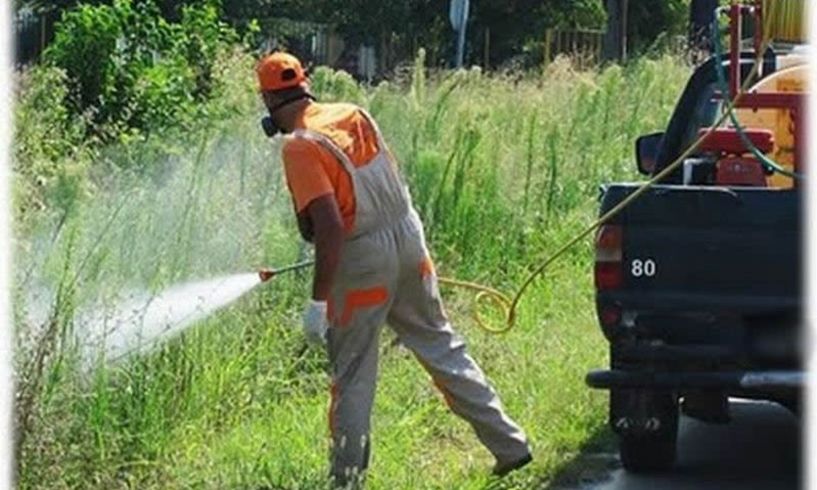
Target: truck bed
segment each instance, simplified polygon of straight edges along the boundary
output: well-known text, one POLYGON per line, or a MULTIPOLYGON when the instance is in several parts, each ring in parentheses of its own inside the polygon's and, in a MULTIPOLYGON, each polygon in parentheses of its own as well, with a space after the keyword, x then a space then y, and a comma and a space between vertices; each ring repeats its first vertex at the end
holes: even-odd
MULTIPOLYGON (((700 186, 658 185, 648 191, 608 223, 622 226, 624 281, 619 289, 598 292, 597 300, 604 303, 615 302, 627 310, 648 310, 655 313, 705 312, 728 315, 758 315, 798 309, 801 301, 802 281, 802 239, 801 192, 794 190, 700 186)), ((639 188, 638 184, 613 184, 602 188, 601 215, 639 188)))

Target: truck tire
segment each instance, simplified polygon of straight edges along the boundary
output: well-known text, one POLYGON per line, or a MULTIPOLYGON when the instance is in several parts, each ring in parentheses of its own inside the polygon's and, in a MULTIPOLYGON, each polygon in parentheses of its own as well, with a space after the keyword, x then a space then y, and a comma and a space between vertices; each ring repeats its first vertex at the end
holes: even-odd
POLYGON ((646 434, 638 435, 632 434, 620 435, 619 443, 620 458, 623 466, 628 472, 637 473, 652 473, 664 471, 671 469, 675 462, 676 456, 676 447, 677 431, 670 431, 653 434, 646 434))
POLYGON ((640 430, 619 432, 619 451, 622 464, 627 471, 635 473, 651 473, 669 470, 675 464, 679 414, 679 410, 677 397, 670 393, 642 391, 635 396, 642 401, 637 404, 649 409, 639 415, 660 421, 660 427, 654 431, 646 432, 640 430))

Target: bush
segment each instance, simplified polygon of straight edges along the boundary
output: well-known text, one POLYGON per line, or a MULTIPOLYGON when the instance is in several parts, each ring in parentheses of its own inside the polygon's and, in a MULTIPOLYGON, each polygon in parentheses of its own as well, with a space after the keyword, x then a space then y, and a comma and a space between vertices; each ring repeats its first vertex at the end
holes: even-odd
POLYGON ((152 66, 148 67, 141 72, 132 90, 130 98, 135 111, 133 123, 137 128, 157 128, 168 127, 176 123, 183 123, 186 116, 193 112, 194 94, 196 87, 194 71, 184 60, 177 57, 162 59, 152 66))
POLYGON ((310 76, 311 87, 316 96, 321 100, 330 101, 339 101, 359 103, 363 102, 366 97, 363 89, 350 74, 342 70, 334 70, 331 68, 323 66, 318 66, 310 76))
POLYGON ((199 100, 203 100, 210 96, 214 88, 214 82, 213 71, 216 60, 226 47, 238 43, 238 34, 226 24, 220 21, 218 10, 213 4, 197 7, 187 6, 182 9, 182 19, 176 31, 174 36, 177 41, 176 50, 187 62, 193 71, 195 80, 195 88, 192 94, 199 100))
POLYGON ((164 159, 160 156, 117 160, 112 163, 105 158, 105 147, 127 146, 157 131, 182 135, 210 122, 210 114, 224 119, 253 91, 246 88, 246 79, 236 84, 234 68, 238 63, 251 74, 251 67, 234 31, 219 20, 218 4, 213 2, 184 7, 177 23, 165 21, 153 0, 114 0, 111 4, 82 5, 64 12, 56 30, 55 39, 44 55, 42 63, 19 74, 15 126, 13 203, 18 223, 22 226, 31 212, 70 211, 76 200, 100 185, 108 173, 119 168, 141 171, 150 170, 164 159), (238 98, 227 93, 240 88, 238 98))
POLYGON ((54 42, 46 51, 44 57, 48 64, 61 68, 67 75, 73 109, 80 112, 96 104, 110 86, 114 75, 114 56, 118 46, 118 41, 122 36, 122 28, 117 7, 121 7, 121 3, 116 6, 92 6, 84 5, 64 13, 55 34, 54 42))
POLYGON ((47 66, 38 66, 20 75, 15 113, 13 159, 15 182, 13 196, 14 211, 19 218, 34 210, 45 210, 53 205, 65 207, 68 200, 66 194, 77 192, 77 180, 89 158, 89 148, 83 141, 87 121, 68 110, 64 102, 69 92, 65 71, 47 66))
POLYGON ((162 18, 160 10, 153 1, 115 0, 112 5, 83 5, 65 12, 58 25, 54 41, 45 54, 46 63, 66 71, 69 90, 68 106, 74 114, 88 114, 93 123, 90 128, 94 134, 108 140, 122 132, 134 129, 147 132, 178 124, 196 111, 196 103, 206 100, 214 90, 213 66, 220 53, 239 39, 234 31, 219 20, 217 4, 210 3, 184 7, 180 23, 172 24, 162 18))

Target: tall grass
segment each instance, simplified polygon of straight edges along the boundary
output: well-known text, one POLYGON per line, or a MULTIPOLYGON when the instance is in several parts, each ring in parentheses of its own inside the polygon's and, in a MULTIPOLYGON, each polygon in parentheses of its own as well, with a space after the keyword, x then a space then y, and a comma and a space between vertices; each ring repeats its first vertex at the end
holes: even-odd
MULTIPOLYGON (((15 365, 21 389, 17 420, 26 420, 18 459, 20 488, 318 488, 326 475, 327 360, 319 351, 307 349, 299 329, 299 310, 308 292, 309 274, 280 277, 153 352, 112 365, 100 359, 93 370, 81 369, 82 328, 73 312, 110 307, 128 290, 156 291, 176 282, 293 261, 307 251, 298 241, 275 144, 264 138, 256 122, 262 111, 252 89, 250 62, 236 63, 233 91, 225 91, 225 105, 236 109, 205 131, 180 140, 158 138, 107 149, 104 161, 95 162, 96 196, 77 201, 67 219, 43 217, 18 238, 15 318, 18 346, 15 365), (113 172, 115 168, 151 168, 143 174, 113 172), (122 159, 141 160, 151 165, 120 165, 122 159)), ((638 134, 662 127, 688 70, 673 58, 643 59, 624 68, 613 66, 598 72, 577 72, 566 59, 552 64, 542 73, 487 75, 476 70, 425 74, 420 56, 412 77, 364 90, 343 74, 320 69, 314 76, 315 88, 323 100, 354 100, 372 109, 408 179, 440 272, 509 289, 533 266, 595 215, 598 184, 635 178, 631 144, 638 134)), ((533 488, 544 483, 604 424, 606 397, 583 386, 584 372, 605 362, 606 346, 594 323, 589 244, 572 251, 524 300, 516 329, 502 338, 482 333, 467 319, 468 296, 460 291, 445 291, 450 316, 499 392, 509 412, 530 433, 536 460, 533 468, 503 482, 502 488, 533 488)), ((384 339, 374 421, 374 446, 369 488, 484 488, 491 459, 464 423, 449 413, 423 371, 406 351, 384 339)))

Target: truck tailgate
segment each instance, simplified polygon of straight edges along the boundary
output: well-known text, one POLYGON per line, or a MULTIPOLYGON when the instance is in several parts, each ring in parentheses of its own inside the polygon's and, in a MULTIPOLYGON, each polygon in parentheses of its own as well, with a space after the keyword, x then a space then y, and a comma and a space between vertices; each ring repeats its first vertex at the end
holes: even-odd
MULTIPOLYGON (((655 310, 684 308, 705 311, 739 311, 743 313, 763 312, 794 308, 800 305, 802 263, 801 191, 771 189, 675 186, 655 186, 626 208, 609 223, 621 225, 623 233, 623 262, 624 282, 622 288, 598 294, 627 306, 655 310)), ((606 212, 638 188, 636 184, 615 184, 603 188, 601 212, 606 212)))

